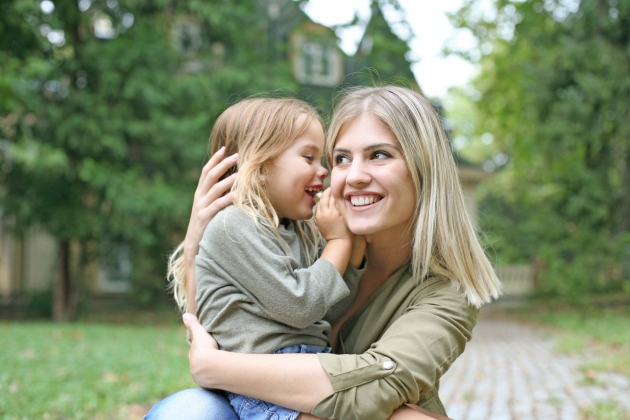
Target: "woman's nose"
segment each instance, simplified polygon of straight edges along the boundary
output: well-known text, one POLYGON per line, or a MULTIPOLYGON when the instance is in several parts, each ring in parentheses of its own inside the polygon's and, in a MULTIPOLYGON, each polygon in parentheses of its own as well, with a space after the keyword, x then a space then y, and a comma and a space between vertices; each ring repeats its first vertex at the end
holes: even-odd
POLYGON ((370 176, 366 169, 364 163, 358 160, 356 160, 351 163, 346 178, 346 183, 352 185, 358 185, 365 184, 370 182, 370 176))

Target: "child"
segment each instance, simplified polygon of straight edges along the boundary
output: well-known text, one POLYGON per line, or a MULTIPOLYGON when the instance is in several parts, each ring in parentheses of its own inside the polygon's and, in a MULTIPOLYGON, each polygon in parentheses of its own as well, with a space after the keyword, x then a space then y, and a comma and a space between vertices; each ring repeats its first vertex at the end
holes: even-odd
MULTIPOLYGON (((196 299, 198 319, 224 350, 246 353, 307 353, 330 352, 328 340, 331 322, 343 315, 353 301, 361 272, 347 265, 351 258, 353 237, 342 220, 329 189, 323 193, 317 208, 317 227, 312 219, 315 195, 322 190, 327 171, 320 163, 324 142, 323 121, 310 105, 295 99, 275 99, 257 98, 245 100, 227 109, 216 122, 211 139, 214 152, 222 145, 230 153, 238 151, 238 177, 232 189, 233 205, 219 212, 210 222, 205 231, 196 260, 196 299), (322 234, 327 242, 323 247, 322 234)), ((244 396, 230 393, 228 397, 239 417, 249 419, 268 418, 269 412, 276 413, 281 419, 295 419, 299 412, 244 396)), ((357 249, 352 256, 353 264, 359 265, 364 255, 357 249)))

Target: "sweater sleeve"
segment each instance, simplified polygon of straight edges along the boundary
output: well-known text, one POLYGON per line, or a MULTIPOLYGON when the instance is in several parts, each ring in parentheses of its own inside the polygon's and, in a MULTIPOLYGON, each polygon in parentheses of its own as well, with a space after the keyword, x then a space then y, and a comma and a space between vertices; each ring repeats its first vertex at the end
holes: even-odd
POLYGON ((208 226, 201 241, 199 254, 196 258, 197 280, 200 287, 207 277, 217 275, 228 280, 246 295, 263 314, 277 321, 296 328, 304 328, 322 319, 330 307, 348 295, 349 291, 347 286, 339 273, 331 263, 325 260, 317 260, 311 267, 301 268, 298 260, 292 255, 285 242, 270 228, 261 223, 257 226, 253 219, 237 208, 230 208, 219 217, 215 217, 208 226))
POLYGON ((396 408, 405 403, 417 403, 421 395, 432 391, 441 377, 464 350, 466 342, 470 340, 479 310, 469 306, 463 296, 452 288, 448 281, 439 281, 428 285, 422 284, 425 290, 417 296, 401 315, 368 350, 361 354, 353 355, 318 354, 319 360, 330 378, 334 392, 319 402, 312 410, 312 414, 320 417, 334 419, 387 419, 396 408))
POLYGON ((364 268, 358 269, 348 265, 344 274, 343 278, 349 290, 349 294, 330 308, 323 319, 332 324, 333 323, 343 316, 353 303, 358 291, 358 283, 364 271, 364 268))

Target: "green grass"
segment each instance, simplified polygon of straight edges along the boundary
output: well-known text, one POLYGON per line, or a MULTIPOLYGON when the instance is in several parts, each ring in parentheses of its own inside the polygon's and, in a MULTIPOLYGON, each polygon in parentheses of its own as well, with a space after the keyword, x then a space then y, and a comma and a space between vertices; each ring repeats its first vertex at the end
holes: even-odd
POLYGON ((189 375, 187 356, 188 349, 183 326, 173 325, 120 325, 88 323, 54 324, 47 322, 0 322, 0 335, 2 342, 0 349, 0 419, 59 419, 128 418, 124 407, 134 407, 138 411, 177 390, 195 386, 189 375), (145 405, 138 410, 137 404, 145 405))
MULTIPOLYGON (((172 308, 155 312, 137 312, 127 306, 113 306, 83 314, 81 323, 55 324, 48 322, 0 322, 0 420, 29 419, 140 419, 152 403, 178 390, 195 386, 189 375, 187 357, 188 348, 184 338, 185 330, 172 308)), ((511 317, 545 326, 560 334, 558 349, 568 353, 591 349, 601 357, 583 368, 585 380, 594 376, 593 371, 611 371, 630 375, 630 294, 627 300, 615 298, 613 304, 601 299, 579 307, 547 301, 538 301, 508 312, 511 317)), ((583 417, 589 419, 621 419, 628 414, 615 405, 602 403, 585 410, 583 417)), ((477 397, 471 393, 467 398, 472 400, 477 397)))
POLYGON ((630 413, 621 407, 614 401, 599 402, 581 412, 583 420, 626 420, 630 417, 630 413))

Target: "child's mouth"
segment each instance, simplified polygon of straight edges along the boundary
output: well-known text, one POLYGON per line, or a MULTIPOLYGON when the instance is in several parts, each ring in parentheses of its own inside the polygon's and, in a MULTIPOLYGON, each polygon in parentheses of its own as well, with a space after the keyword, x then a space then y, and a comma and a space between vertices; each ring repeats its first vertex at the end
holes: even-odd
POLYGON ((307 187, 305 190, 306 192, 314 198, 324 189, 321 187, 307 187))

